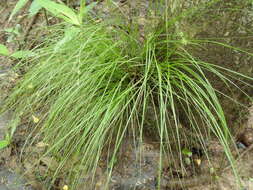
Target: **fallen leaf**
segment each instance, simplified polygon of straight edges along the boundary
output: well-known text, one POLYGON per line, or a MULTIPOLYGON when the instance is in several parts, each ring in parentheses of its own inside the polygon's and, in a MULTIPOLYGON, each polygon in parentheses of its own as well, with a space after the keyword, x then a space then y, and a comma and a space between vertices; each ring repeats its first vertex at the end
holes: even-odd
POLYGON ((32 115, 33 121, 34 123, 38 123, 39 122, 39 118, 35 117, 37 116, 32 115))
POLYGON ((68 186, 66 185, 64 185, 62 189, 64 190, 68 190, 68 186))
POLYGON ((201 165, 201 159, 195 159, 194 161, 198 167, 199 166, 201 165))

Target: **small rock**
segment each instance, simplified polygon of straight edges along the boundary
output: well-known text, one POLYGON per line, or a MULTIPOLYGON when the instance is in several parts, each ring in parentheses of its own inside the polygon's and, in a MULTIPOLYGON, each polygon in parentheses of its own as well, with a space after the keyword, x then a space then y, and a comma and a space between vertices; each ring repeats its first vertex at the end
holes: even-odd
POLYGON ((237 142, 236 145, 238 149, 246 149, 247 147, 243 144, 245 143, 239 142, 237 142))

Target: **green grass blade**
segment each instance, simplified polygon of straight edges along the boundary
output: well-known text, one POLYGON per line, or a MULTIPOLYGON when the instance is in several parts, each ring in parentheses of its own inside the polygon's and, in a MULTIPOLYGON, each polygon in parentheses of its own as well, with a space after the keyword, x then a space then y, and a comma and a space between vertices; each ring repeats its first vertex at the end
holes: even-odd
POLYGON ((50 0, 37 0, 38 4, 44 8, 52 14, 57 17, 61 18, 67 22, 76 25, 80 25, 81 23, 81 22, 78 17, 76 13, 70 8, 63 4, 56 3, 50 0))

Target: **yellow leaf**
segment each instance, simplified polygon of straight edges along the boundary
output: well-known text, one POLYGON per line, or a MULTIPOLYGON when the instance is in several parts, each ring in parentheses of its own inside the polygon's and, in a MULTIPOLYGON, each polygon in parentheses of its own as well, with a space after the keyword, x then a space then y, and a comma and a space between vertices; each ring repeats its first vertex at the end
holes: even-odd
POLYGON ((37 116, 32 115, 33 121, 34 123, 38 123, 39 122, 39 118, 35 117, 37 116))
POLYGON ((62 189, 64 190, 68 190, 68 186, 66 185, 64 185, 62 189))
POLYGON ((194 160, 197 166, 200 166, 201 164, 201 159, 196 159, 194 160))

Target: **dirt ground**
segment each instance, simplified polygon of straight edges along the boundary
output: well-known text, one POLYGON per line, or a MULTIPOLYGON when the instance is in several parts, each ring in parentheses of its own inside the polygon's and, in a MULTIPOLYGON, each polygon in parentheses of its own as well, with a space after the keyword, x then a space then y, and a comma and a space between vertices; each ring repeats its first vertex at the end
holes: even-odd
MULTIPOLYGON (((187 190, 249 190, 253 189, 253 108, 248 101, 244 99, 242 93, 235 91, 224 91, 224 93, 230 93, 233 98, 245 104, 245 108, 237 107, 231 107, 231 102, 224 98, 222 102, 229 124, 238 143, 244 140, 238 138, 239 134, 250 134, 244 138, 250 142, 247 146, 239 146, 236 163, 241 179, 241 186, 239 186, 232 170, 229 165, 218 174, 213 177, 210 171, 210 166, 204 158, 199 159, 197 168, 200 172, 196 175, 191 175, 181 181, 178 179, 166 179, 166 169, 163 174, 165 179, 162 183, 163 189, 174 190, 180 189, 187 190), (184 184, 184 188, 180 188, 181 182, 184 184), (252 141, 248 139, 252 133, 252 141)), ((221 4, 219 9, 213 8, 202 17, 194 18, 198 20, 196 27, 192 27, 194 19, 181 23, 190 36, 200 38, 214 38, 229 43, 234 46, 246 49, 253 53, 253 6, 244 6, 238 2, 240 11, 228 11, 228 5, 221 4), (218 16, 213 19, 212 15, 218 16)), ((130 141, 125 141, 124 159, 122 160, 123 166, 118 168, 113 174, 112 179, 112 190, 129 190, 133 189, 152 190, 156 189, 157 179, 156 179, 159 154, 157 143, 147 138, 142 145, 134 148, 130 141), (136 159, 136 154, 139 149, 145 150, 143 155, 142 166, 136 159)), ((23 125, 18 129, 12 145, 0 152, 0 178, 10 179, 7 177, 12 175, 11 180, 1 180, 0 185, 0 190, 10 189, 11 190, 32 188, 26 184, 31 184, 34 190, 46 189, 46 185, 50 178, 41 178, 37 177, 42 173, 47 174, 45 168, 49 165, 56 165, 52 159, 44 160, 43 164, 35 168, 31 164, 37 156, 32 157, 24 162, 20 157, 20 150, 24 142, 27 135, 29 126, 23 125), (19 187, 7 187, 18 181, 16 178, 22 178, 19 187), (19 173, 25 173, 24 176, 19 173)), ((36 18, 27 16, 27 7, 16 16, 12 21, 8 22, 8 18, 17 0, 0 1, 0 14, 2 19, 0 21, 0 43, 7 45, 11 51, 26 47, 31 48, 35 39, 40 35, 33 30, 39 26, 44 26, 48 24, 45 19, 43 14, 36 15, 36 18), (5 29, 11 29, 17 32, 9 32, 5 29)), ((200 52, 193 50, 196 56, 206 61, 214 62, 253 77, 253 57, 242 54, 239 51, 223 48, 213 44, 205 47, 205 51, 200 52)), ((16 61, 0 56, 0 105, 2 99, 8 95, 9 91, 15 83, 17 77, 11 69, 16 61)), ((127 13, 131 13, 128 7, 138 9, 135 18, 140 23, 143 33, 145 33, 145 29, 144 25, 148 23, 145 11, 149 10, 149 5, 148 1, 143 0, 138 3, 132 1, 128 4, 122 4, 122 10, 127 13)), ((222 160, 223 151, 220 145, 215 141, 210 143, 210 149, 214 149, 211 159, 214 166, 220 167, 226 165, 222 160)), ((8 113, 0 117, 0 136, 2 139, 7 128, 8 121, 12 116, 8 113)), ((103 190, 104 177, 100 168, 98 168, 98 177, 96 188, 103 190)), ((244 90, 253 98, 253 88, 245 86, 241 83, 236 83, 244 90)), ((109 9, 100 4, 96 7, 106 16, 108 16, 109 9)), ((187 7, 192 6, 197 2, 188 0, 183 5, 187 7)), ((223 89, 220 83, 217 82, 213 85, 219 89, 223 89)), ((39 152, 41 147, 31 147, 32 151, 39 152)), ((85 178, 84 183, 80 183, 80 189, 85 189, 85 178)), ((58 21, 52 19, 50 24, 58 21)), ((62 182, 58 186, 63 187, 64 183, 62 182)), ((154 19, 149 22, 155 22, 154 19)))

